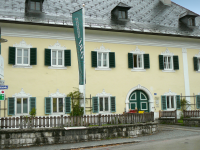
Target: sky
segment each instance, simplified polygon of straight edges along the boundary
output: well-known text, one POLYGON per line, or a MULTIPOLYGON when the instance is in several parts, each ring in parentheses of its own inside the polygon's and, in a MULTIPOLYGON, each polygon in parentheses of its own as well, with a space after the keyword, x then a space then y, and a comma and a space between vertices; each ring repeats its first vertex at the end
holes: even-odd
POLYGON ((178 4, 196 13, 200 15, 200 0, 171 0, 174 2, 177 4, 178 4))

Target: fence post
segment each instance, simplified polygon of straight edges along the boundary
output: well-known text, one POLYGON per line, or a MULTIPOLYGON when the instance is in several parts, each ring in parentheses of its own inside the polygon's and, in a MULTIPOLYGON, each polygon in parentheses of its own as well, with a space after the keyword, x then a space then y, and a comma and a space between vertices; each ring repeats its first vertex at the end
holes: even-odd
POLYGON ((100 113, 98 118, 99 124, 100 127, 101 125, 101 115, 100 113))
POLYGON ((23 125, 22 120, 22 116, 20 116, 20 129, 22 129, 23 125))
POLYGON ((177 123, 177 110, 175 110, 175 123, 177 123))
POLYGON ((161 118, 161 111, 159 109, 159 118, 161 118))
POLYGON ((65 126, 63 124, 63 115, 61 115, 61 127, 65 126))
POLYGON ((183 110, 183 116, 185 119, 185 110, 183 110))

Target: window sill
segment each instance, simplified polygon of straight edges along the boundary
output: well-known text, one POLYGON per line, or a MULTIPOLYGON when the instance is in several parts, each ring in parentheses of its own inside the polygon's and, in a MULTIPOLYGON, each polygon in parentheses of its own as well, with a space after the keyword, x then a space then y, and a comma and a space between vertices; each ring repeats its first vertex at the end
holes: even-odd
POLYGON ((31 66, 26 66, 16 65, 11 66, 14 68, 34 68, 31 66))
POLYGON ((195 71, 198 73, 200 73, 200 69, 199 71, 195 71))
POLYGON ((99 70, 110 71, 112 69, 110 68, 95 68, 95 70, 99 70))
POLYGON ((47 68, 52 69, 57 69, 64 70, 68 68, 66 67, 56 67, 50 66, 47 68))
POLYGON ((175 73, 175 70, 162 70, 162 72, 168 72, 175 73))
POLYGON ((132 72, 146 72, 146 69, 131 69, 132 72))

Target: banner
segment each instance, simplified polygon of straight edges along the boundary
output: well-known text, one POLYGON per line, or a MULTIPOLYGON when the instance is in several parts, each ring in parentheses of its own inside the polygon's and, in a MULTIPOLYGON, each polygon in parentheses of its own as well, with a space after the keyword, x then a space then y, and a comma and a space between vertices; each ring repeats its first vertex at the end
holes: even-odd
POLYGON ((83 31, 84 33, 83 18, 83 9, 81 9, 77 11, 72 14, 72 18, 73 22, 74 30, 75 39, 77 51, 78 62, 79 72, 79 85, 84 85, 84 35, 83 31))

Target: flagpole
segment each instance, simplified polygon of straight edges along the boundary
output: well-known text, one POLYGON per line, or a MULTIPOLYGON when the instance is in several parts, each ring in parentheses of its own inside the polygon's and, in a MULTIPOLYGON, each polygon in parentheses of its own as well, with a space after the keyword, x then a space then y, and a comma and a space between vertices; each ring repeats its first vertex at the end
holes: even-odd
POLYGON ((86 115, 85 108, 85 94, 86 96, 85 91, 86 91, 85 82, 86 77, 85 64, 85 4, 83 4, 83 41, 84 55, 84 88, 83 92, 84 96, 84 115, 86 115))

